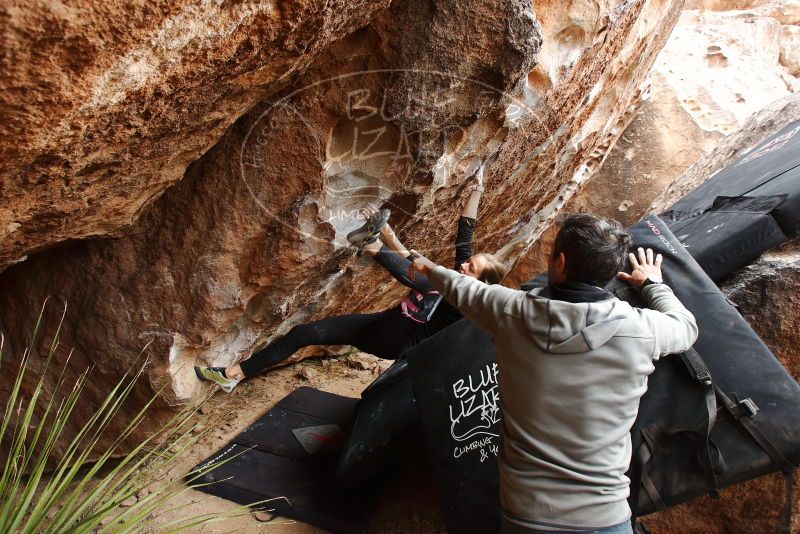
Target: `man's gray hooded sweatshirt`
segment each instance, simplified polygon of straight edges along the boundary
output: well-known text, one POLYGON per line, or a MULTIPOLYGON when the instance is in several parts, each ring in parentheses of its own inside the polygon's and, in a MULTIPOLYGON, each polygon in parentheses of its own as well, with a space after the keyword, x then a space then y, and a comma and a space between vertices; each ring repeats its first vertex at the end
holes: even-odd
POLYGON ((601 528, 618 524, 629 518, 629 479, 625 476, 631 457, 630 430, 637 415, 639 400, 647 389, 647 378, 659 357, 690 348, 697 336, 696 320, 665 284, 653 284, 643 288, 643 295, 651 309, 637 309, 613 297, 606 300, 576 303, 542 297, 542 288, 527 292, 484 283, 440 266, 431 270, 428 281, 454 306, 479 327, 493 335, 498 357, 500 398, 502 407, 501 450, 498 462, 501 486, 501 507, 506 519, 519 526, 531 528, 601 528))

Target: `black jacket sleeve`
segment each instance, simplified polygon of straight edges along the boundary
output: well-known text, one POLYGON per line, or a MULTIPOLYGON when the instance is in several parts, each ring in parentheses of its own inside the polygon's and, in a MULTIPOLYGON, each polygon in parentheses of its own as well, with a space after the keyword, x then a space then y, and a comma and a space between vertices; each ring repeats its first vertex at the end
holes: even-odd
POLYGON ((384 245, 373 259, 383 267, 396 279, 401 283, 410 288, 424 293, 433 289, 426 276, 420 274, 416 274, 415 279, 411 280, 407 275, 409 266, 411 262, 410 260, 401 256, 384 245))
POLYGON ((458 221, 458 226, 455 244, 455 270, 458 271, 461 264, 467 261, 473 254, 472 244, 474 228, 476 223, 476 219, 461 216, 458 221))

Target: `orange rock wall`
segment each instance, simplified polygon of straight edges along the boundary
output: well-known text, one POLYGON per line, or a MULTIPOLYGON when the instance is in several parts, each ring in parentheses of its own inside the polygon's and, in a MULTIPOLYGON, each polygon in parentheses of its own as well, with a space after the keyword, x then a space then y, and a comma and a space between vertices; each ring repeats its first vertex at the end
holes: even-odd
POLYGON ((390 1, 281 2, 276 0, 252 2, 134 0, 129 2, 55 3, 42 1, 6 2, 0 9, 0 102, 0 204, 0 270, 32 253, 72 239, 123 234, 150 203, 181 179, 188 165, 213 146, 233 121, 262 99, 290 83, 291 77, 303 71, 320 51, 366 23, 390 1))
MULTIPOLYGON (((97 55, 110 65, 128 64, 125 75, 102 69, 53 108, 19 105, 15 137, 23 141, 4 162, 4 176, 16 176, 11 219, 21 225, 7 235, 6 262, 14 262, 34 250, 43 250, 0 274, 0 318, 12 361, 20 355, 43 299, 52 295, 43 330, 43 339, 53 332, 60 305, 69 303, 61 343, 74 351, 67 375, 72 377, 90 364, 97 367, 83 412, 86 416, 145 346, 150 361, 136 403, 164 386, 163 403, 176 404, 205 391, 191 370, 194 363, 229 365, 298 323, 331 314, 382 309, 396 303, 403 288, 343 243, 346 233, 360 224, 354 210, 367 201, 386 204, 395 211, 392 221, 405 243, 449 264, 455 223, 467 194, 464 185, 479 159, 496 158, 487 171, 475 249, 496 252, 511 265, 549 224, 573 192, 599 164, 598 147, 608 144, 677 18, 682 2, 669 0, 621 0, 607 3, 500 0, 481 2, 398 0, 391 4, 332 6, 329 13, 310 7, 242 15, 239 33, 216 32, 217 45, 204 39, 176 50, 151 36, 122 46, 97 46, 97 55), (166 57, 151 74, 130 75, 129 50, 166 57), (65 133, 55 141, 24 121, 26 116, 41 126, 44 117, 59 117, 64 106, 65 133), (65 177, 85 189, 74 209, 59 200, 65 177), (83 115, 77 112, 97 102, 89 88, 101 83, 103 100, 83 115), (148 121, 128 119, 152 108, 148 121), (158 136, 148 129, 158 121, 158 136)), ((31 33, 52 16, 47 5, 16 7, 10 30, 20 51, 34 49, 31 33)), ((195 6, 158 20, 181 36, 210 32, 197 24, 222 24, 195 6)), ((51 87, 61 62, 50 67, 4 66, 51 87)), ((100 43, 122 37, 85 17, 81 33, 100 43)), ((223 3, 217 9, 238 11, 245 5, 223 3)), ((9 389, 8 377, 0 380, 0 396, 9 389)))

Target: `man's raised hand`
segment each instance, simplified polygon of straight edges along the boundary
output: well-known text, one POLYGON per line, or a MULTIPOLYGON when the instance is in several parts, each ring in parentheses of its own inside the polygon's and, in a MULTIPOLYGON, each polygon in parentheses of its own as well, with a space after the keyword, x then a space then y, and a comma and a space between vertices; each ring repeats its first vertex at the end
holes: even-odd
POLYGON ((648 278, 658 283, 662 282, 661 266, 663 259, 662 254, 657 254, 654 259, 653 249, 645 249, 638 247, 638 258, 631 252, 628 257, 632 267, 632 273, 628 274, 623 272, 618 273, 617 277, 635 287, 640 287, 648 278))

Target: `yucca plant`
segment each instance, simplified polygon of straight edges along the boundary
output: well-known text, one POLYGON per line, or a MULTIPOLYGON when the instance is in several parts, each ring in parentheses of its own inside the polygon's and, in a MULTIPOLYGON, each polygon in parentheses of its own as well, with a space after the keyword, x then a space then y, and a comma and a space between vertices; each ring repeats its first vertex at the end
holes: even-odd
MULTIPOLYGON (((164 480, 154 482, 148 477, 165 471, 202 436, 193 417, 197 407, 187 407, 179 411, 157 432, 145 439, 120 459, 121 446, 141 422, 158 395, 154 395, 130 420, 109 447, 99 451, 98 444, 111 423, 124 415, 120 411, 146 366, 146 359, 124 375, 89 419, 69 438, 71 416, 90 375, 88 368, 73 384, 68 384, 62 368, 53 396, 39 409, 41 414, 36 418, 36 407, 43 398, 46 373, 58 346, 63 314, 46 356, 45 368, 30 395, 23 395, 21 391, 43 316, 43 306, 28 347, 23 354, 9 398, 0 400, 4 405, 0 427, 0 449, 3 466, 0 476, 0 533, 84 533, 95 532, 122 533, 148 531, 161 513, 175 511, 169 501, 199 484, 193 483, 208 470, 191 473, 188 482, 164 480), (59 459, 54 459, 55 445, 61 441, 68 442, 59 459)), ((231 511, 184 518, 159 525, 158 532, 177 532, 202 524, 248 513, 249 508, 239 507, 231 511)), ((4 339, 0 335, 0 369, 3 364, 4 339)))

